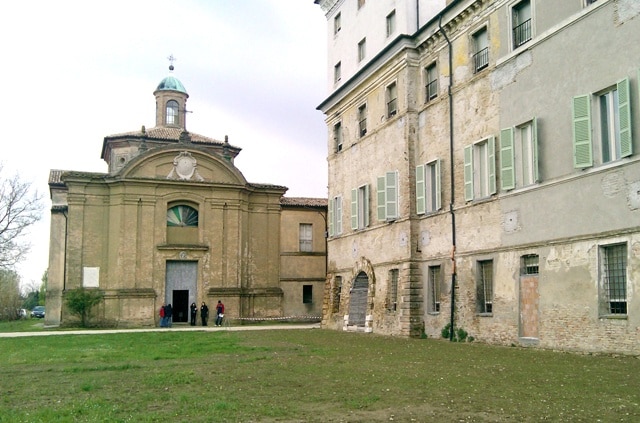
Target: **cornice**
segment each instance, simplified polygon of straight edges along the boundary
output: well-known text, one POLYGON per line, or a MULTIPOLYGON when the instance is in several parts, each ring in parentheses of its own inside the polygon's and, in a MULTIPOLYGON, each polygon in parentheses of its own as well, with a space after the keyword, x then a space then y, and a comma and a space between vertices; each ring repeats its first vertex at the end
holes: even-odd
POLYGON ((333 13, 336 9, 340 7, 344 0, 315 0, 315 3, 319 5, 327 17, 333 13))

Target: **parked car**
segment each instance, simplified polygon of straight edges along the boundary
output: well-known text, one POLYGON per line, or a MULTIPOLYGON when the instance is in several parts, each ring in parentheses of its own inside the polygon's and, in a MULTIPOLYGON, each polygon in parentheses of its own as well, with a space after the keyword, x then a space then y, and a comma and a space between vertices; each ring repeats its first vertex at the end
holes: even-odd
POLYGON ((33 310, 31 312, 31 317, 42 318, 46 317, 45 316, 45 307, 43 306, 35 306, 33 310))
POLYGON ((17 315, 19 319, 22 319, 27 317, 27 310, 23 308, 19 308, 21 309, 17 309, 17 315))

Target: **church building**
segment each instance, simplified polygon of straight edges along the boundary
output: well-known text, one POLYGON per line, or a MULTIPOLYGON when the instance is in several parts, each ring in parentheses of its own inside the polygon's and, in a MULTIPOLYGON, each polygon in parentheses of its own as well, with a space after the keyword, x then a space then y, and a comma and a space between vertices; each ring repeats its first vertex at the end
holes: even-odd
POLYGON ((168 76, 155 89, 156 118, 155 127, 106 136, 102 144, 101 157, 108 165, 107 173, 51 170, 49 182, 52 203, 46 325, 60 325, 74 320, 65 303, 65 292, 75 288, 100 289, 105 299, 94 311, 93 319, 102 324, 118 326, 152 326, 158 323, 158 311, 162 303, 173 304, 174 323, 187 322, 190 304, 208 304, 211 311, 219 299, 226 305, 226 316, 240 321, 244 319, 320 316, 326 271, 326 199, 284 197, 286 186, 248 182, 233 162, 242 149, 229 143, 186 131, 185 126, 187 91, 174 75, 172 65, 168 76))

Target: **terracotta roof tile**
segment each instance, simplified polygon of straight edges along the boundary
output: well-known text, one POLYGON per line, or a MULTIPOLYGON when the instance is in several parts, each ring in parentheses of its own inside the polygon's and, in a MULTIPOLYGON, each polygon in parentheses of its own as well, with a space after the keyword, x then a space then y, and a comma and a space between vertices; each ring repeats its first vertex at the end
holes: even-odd
POLYGON ((328 200, 325 198, 318 198, 296 197, 281 197, 280 202, 281 206, 300 207, 328 207, 328 200))

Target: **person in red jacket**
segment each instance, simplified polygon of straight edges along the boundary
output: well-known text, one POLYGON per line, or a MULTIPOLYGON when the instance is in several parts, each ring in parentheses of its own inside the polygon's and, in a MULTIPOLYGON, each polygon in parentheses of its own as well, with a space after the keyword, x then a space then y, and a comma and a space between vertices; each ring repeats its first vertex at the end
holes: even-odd
POLYGON ((216 326, 221 326, 224 315, 224 304, 220 301, 222 300, 218 300, 218 302, 216 306, 216 326))
POLYGON ((165 310, 165 303, 163 303, 159 311, 160 323, 160 327, 166 327, 165 310))

